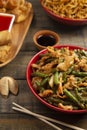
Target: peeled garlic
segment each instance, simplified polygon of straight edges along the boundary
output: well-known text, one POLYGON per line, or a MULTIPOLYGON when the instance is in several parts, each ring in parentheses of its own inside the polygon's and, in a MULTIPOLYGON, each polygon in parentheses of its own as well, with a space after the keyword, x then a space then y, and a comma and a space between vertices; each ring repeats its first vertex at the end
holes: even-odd
POLYGON ((18 85, 16 80, 11 77, 7 76, 3 77, 0 79, 0 92, 2 96, 8 97, 9 92, 10 92, 15 95, 17 95, 18 91, 18 85))

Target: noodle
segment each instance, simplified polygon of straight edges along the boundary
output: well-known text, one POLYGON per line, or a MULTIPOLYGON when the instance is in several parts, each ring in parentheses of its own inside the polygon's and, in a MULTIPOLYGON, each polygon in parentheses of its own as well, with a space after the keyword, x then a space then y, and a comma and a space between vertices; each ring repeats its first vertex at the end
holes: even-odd
POLYGON ((56 14, 62 17, 68 18, 79 19, 86 19, 87 17, 87 0, 42 0, 42 4, 51 11, 56 14))

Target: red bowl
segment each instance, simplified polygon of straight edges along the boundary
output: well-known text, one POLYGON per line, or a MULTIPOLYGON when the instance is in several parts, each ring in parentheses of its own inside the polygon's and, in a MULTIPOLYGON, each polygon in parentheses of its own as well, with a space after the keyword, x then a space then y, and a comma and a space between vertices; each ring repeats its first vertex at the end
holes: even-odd
MULTIPOLYGON (((43 103, 43 104, 52 109, 58 111, 66 113, 71 113, 72 114, 73 113, 78 114, 83 113, 87 113, 87 110, 65 110, 52 105, 47 102, 40 97, 36 92, 32 85, 31 80, 32 67, 31 66, 32 64, 37 62, 39 58, 39 55, 43 54, 47 52, 47 49, 45 49, 39 52, 35 55, 33 57, 29 62, 26 70, 26 77, 28 85, 30 89, 37 99, 43 103)), ((70 47, 68 48, 72 50, 77 49, 83 49, 87 51, 87 49, 82 48, 77 46, 65 45, 59 45, 54 47, 59 49, 65 47, 70 47)))
POLYGON ((55 14, 47 8, 42 4, 42 0, 40 0, 41 5, 44 10, 48 15, 49 16, 53 19, 59 22, 60 23, 67 25, 74 26, 86 25, 87 23, 87 19, 79 19, 65 18, 60 16, 56 14, 55 14))

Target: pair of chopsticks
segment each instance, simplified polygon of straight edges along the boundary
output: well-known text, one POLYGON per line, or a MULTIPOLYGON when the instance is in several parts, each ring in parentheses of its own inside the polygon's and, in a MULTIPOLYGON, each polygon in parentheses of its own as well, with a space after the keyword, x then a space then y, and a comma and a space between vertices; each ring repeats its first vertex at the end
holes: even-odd
POLYGON ((46 123, 51 126, 57 130, 64 130, 59 127, 53 124, 54 123, 56 123, 66 127, 70 128, 74 130, 86 130, 84 129, 73 125, 60 121, 59 121, 55 119, 50 118, 39 114, 37 114, 33 112, 32 112, 29 110, 19 105, 14 102, 11 104, 15 105, 11 108, 14 110, 28 114, 34 116, 40 120, 46 123), (52 122, 53 122, 53 123, 52 124, 52 122))

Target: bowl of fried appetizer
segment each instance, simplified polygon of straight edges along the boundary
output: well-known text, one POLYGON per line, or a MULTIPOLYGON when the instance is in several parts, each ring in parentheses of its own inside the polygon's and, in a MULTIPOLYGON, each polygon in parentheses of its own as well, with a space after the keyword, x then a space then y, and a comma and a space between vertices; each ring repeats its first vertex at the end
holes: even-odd
POLYGON ((66 113, 76 113, 74 114, 81 113, 86 113, 87 111, 87 49, 82 48, 77 46, 63 45, 59 45, 54 47, 49 46, 45 49, 39 52, 29 61, 26 71, 26 77, 28 85, 30 89, 37 99, 39 99, 43 104, 52 109, 58 111, 66 113))
POLYGON ((72 26, 72 25, 75 26, 86 25, 87 23, 87 2, 83 0, 79 1, 80 0, 75 1, 71 0, 59 0, 57 1, 53 0, 47 1, 49 0, 40 0, 41 5, 44 10, 48 15, 49 16, 60 23, 72 26))

